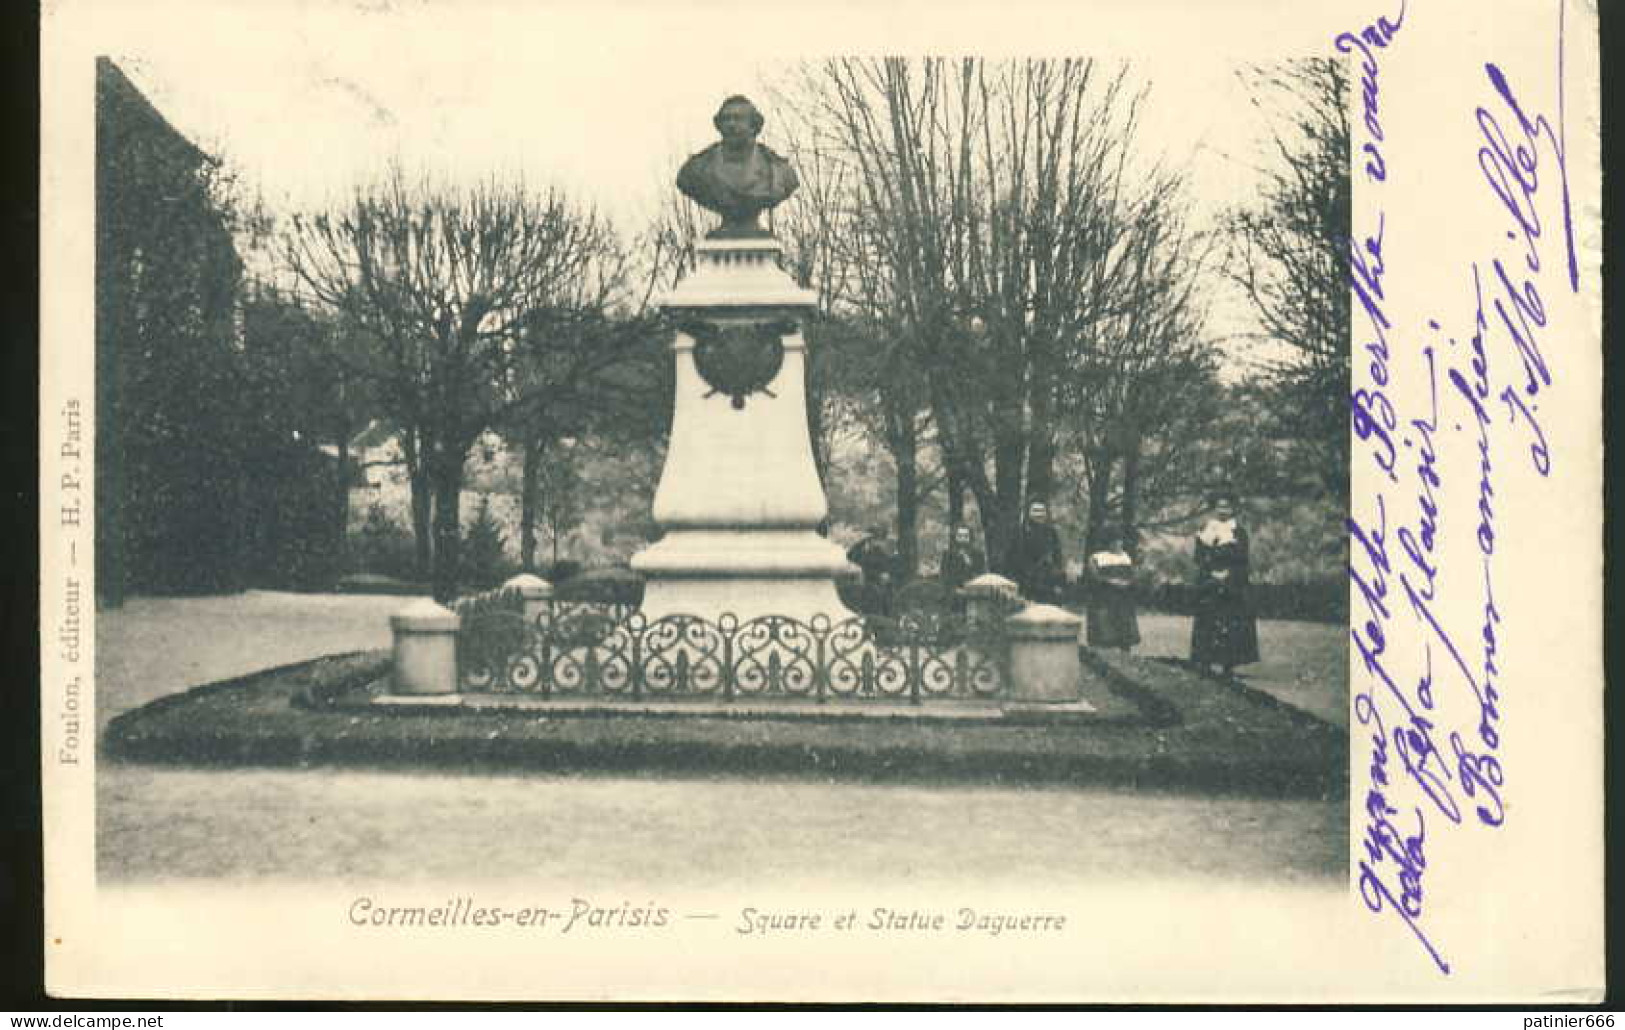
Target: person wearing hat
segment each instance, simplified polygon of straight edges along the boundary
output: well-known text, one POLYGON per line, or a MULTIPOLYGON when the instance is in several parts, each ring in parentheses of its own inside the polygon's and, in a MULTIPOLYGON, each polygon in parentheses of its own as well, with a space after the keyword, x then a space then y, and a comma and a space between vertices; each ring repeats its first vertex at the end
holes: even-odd
POLYGON ((975 543, 970 526, 958 525, 952 532, 949 545, 941 560, 939 568, 939 579, 948 590, 957 590, 970 580, 987 572, 986 563, 982 553, 975 543))
POLYGON ((870 528, 868 534, 848 550, 846 558, 861 570, 861 607, 865 614, 890 615, 892 597, 896 584, 898 557, 897 552, 889 537, 887 527, 882 523, 875 523, 870 528))
POLYGON ((1197 596, 1191 643, 1191 663, 1204 672, 1213 667, 1229 677, 1237 666, 1259 661, 1256 622, 1248 594, 1250 557, 1248 532, 1237 520, 1236 496, 1228 492, 1216 495, 1213 515, 1196 534, 1194 542, 1197 596))
POLYGON ((1087 644, 1092 647, 1111 647, 1126 651, 1140 642, 1133 589, 1135 576, 1135 564, 1123 543, 1123 535, 1109 530, 1103 534, 1100 548, 1089 555, 1086 570, 1091 586, 1087 611, 1087 644))
POLYGON ((1050 522, 1047 502, 1035 500, 1029 504, 1027 518, 1012 549, 1010 565, 1012 577, 1018 584, 1022 597, 1031 602, 1058 605, 1065 582, 1064 558, 1058 533, 1050 522))

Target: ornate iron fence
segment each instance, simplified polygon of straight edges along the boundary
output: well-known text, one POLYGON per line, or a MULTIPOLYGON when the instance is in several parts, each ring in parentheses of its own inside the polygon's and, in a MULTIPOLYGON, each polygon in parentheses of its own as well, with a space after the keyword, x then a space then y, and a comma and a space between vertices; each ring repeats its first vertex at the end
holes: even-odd
POLYGON ((834 621, 818 615, 807 621, 772 614, 743 621, 727 614, 714 621, 676 614, 651 621, 623 606, 553 601, 532 621, 513 609, 491 604, 465 613, 458 643, 461 690, 472 693, 518 693, 542 697, 738 701, 777 699, 808 702, 881 701, 920 703, 936 700, 997 698, 1004 692, 1007 645, 1001 622, 986 622, 942 612, 908 613, 894 619, 863 617, 834 621))

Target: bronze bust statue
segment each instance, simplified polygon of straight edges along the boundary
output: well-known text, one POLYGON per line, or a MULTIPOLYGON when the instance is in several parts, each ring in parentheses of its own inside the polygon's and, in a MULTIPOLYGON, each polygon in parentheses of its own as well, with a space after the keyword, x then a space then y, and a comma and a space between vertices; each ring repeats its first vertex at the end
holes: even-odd
POLYGON ((680 191, 701 206, 722 216, 722 225, 708 234, 708 238, 764 237, 770 234, 758 222, 759 213, 773 208, 790 196, 798 186, 798 178, 786 159, 755 141, 766 120, 747 98, 735 94, 724 101, 712 121, 723 139, 687 159, 675 180, 680 191))

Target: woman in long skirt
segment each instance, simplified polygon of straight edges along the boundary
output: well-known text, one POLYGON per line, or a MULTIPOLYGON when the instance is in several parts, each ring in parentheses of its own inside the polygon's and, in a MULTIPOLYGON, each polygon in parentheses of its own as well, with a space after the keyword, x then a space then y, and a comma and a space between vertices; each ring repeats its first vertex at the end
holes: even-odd
POLYGON ((1202 671, 1214 666, 1228 677, 1239 666, 1259 661, 1256 621, 1248 594, 1250 557, 1248 531, 1237 523, 1235 499, 1229 495, 1218 497, 1214 515, 1195 536, 1194 553, 1197 575, 1197 602, 1191 642, 1191 662, 1202 671))
POLYGON ((1140 642, 1135 601, 1133 595, 1135 568, 1132 558, 1114 533, 1104 537, 1101 548, 1090 555, 1087 568, 1091 586, 1087 614, 1087 642, 1090 647, 1109 647, 1127 650, 1140 642))

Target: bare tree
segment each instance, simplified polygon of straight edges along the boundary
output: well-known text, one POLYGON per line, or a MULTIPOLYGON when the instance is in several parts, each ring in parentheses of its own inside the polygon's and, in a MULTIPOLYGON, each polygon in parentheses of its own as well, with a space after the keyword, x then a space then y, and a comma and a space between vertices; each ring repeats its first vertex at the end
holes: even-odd
POLYGON ((1255 70, 1248 77, 1253 105, 1268 124, 1273 152, 1256 204, 1235 212, 1229 223, 1231 258, 1226 264, 1262 323, 1264 339, 1285 349, 1283 356, 1265 359, 1264 377, 1271 389, 1276 434, 1302 450, 1302 464, 1334 498, 1348 498, 1349 289, 1346 270, 1350 212, 1348 98, 1348 72, 1339 60, 1316 58, 1255 70))
MULTIPOLYGON (((1129 88, 1126 72, 1089 61, 927 61, 846 59, 807 68, 795 92, 815 147, 839 156, 852 175, 838 236, 860 288, 849 293, 852 306, 872 320, 887 349, 886 375, 898 384, 899 416, 913 405, 929 412, 932 437, 942 454, 953 509, 961 489, 975 497, 992 563, 1002 565, 1027 499, 1052 492, 1062 415, 1080 413, 1076 393, 1106 387, 1097 379, 1117 367, 1123 382, 1155 365, 1160 350, 1147 344, 1136 361, 1106 361, 1100 356, 1162 324, 1160 339, 1196 340, 1188 259, 1168 260, 1162 251, 1184 245, 1183 229, 1170 216, 1181 190, 1178 177, 1131 161, 1140 95, 1129 88)), ((888 428, 906 450, 918 424, 888 412, 888 428)))
POLYGON ((933 430, 924 382, 889 304, 885 269, 859 221, 858 168, 845 151, 820 145, 815 109, 790 97, 784 105, 792 126, 788 151, 802 179, 802 188, 782 210, 777 229, 789 248, 791 269, 801 283, 818 289, 820 320, 815 327, 816 401, 812 407, 815 438, 834 435, 826 424, 837 418, 883 446, 892 460, 898 566, 902 577, 911 579, 919 568, 919 512, 934 479, 927 444, 933 430))
POLYGON ((1061 375, 1057 408, 1063 430, 1072 433, 1082 461, 1081 490, 1087 511, 1085 551, 1096 549, 1105 528, 1119 529, 1127 540, 1167 517, 1170 504, 1200 496, 1215 474, 1201 462, 1207 453, 1198 445, 1212 424, 1220 391, 1216 378, 1216 353, 1204 336, 1205 308, 1197 299, 1211 245, 1187 229, 1178 184, 1165 180, 1133 209, 1138 228, 1122 241, 1126 260, 1113 266, 1125 300, 1089 327, 1079 346, 1067 357, 1071 367, 1061 375))
POLYGON ((661 435, 668 414, 671 385, 670 366, 659 343, 664 336, 659 321, 645 308, 637 311, 617 310, 609 297, 584 288, 573 297, 534 310, 514 351, 506 389, 510 400, 495 424, 506 440, 521 453, 521 562, 527 567, 534 566, 538 520, 563 510, 550 491, 569 480, 552 473, 551 462, 569 459, 563 452, 588 433, 624 440, 641 440, 661 435))
POLYGON ((661 175, 662 183, 667 187, 662 194, 664 198, 643 238, 640 250, 651 289, 670 289, 696 268, 695 243, 703 233, 706 218, 699 206, 672 186, 677 174, 677 162, 670 162, 661 175))
POLYGON ((800 287, 816 292, 817 309, 804 327, 808 338, 807 409, 815 466, 822 482, 828 485, 835 441, 861 424, 862 409, 852 401, 861 387, 861 366, 874 341, 850 317, 849 293, 854 273, 842 234, 850 182, 850 169, 818 147, 808 145, 796 109, 789 103, 781 104, 774 123, 785 123, 782 139, 787 156, 797 169, 800 187, 785 204, 771 212, 772 228, 785 247, 784 267, 800 287))
POLYGON ((381 405, 400 429, 413 490, 414 518, 422 558, 432 504, 432 578, 436 596, 444 601, 455 595, 460 527, 460 495, 468 449, 510 403, 512 356, 528 317, 587 274, 608 228, 595 213, 577 208, 556 192, 533 195, 520 184, 487 183, 462 190, 407 176, 397 168, 383 183, 361 190, 339 213, 293 218, 286 241, 285 258, 303 288, 365 329, 380 347, 373 366, 381 405))

